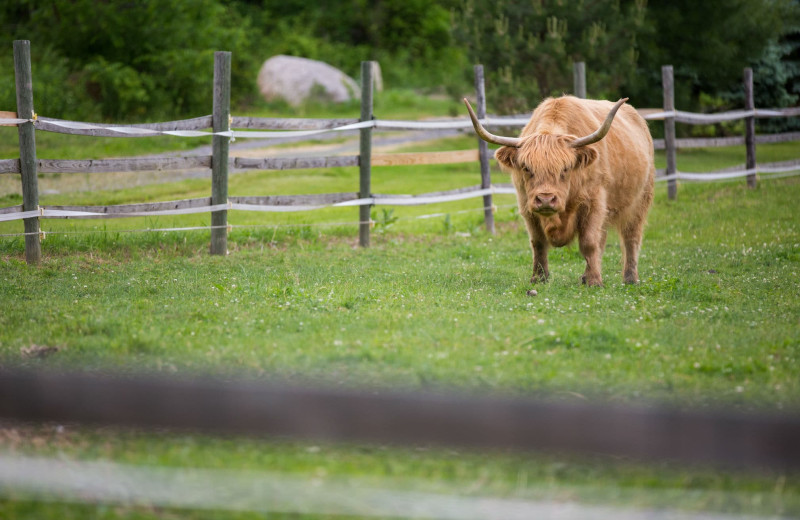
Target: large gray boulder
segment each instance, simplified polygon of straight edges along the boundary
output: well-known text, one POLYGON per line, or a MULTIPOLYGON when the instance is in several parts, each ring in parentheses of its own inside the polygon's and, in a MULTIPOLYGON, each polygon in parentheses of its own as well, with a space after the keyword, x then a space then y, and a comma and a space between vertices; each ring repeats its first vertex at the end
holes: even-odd
POLYGON ((322 99, 334 102, 343 102, 359 98, 359 86, 353 79, 334 67, 322 62, 304 58, 281 55, 276 55, 265 61, 260 70, 258 77, 258 88, 266 100, 282 99, 295 106, 310 98, 322 99))

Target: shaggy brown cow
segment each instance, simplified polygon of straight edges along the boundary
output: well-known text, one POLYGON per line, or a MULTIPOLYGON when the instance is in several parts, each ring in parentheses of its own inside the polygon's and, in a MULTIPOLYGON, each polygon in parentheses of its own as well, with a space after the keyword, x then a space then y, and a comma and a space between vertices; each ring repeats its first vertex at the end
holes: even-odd
POLYGON ((497 136, 486 131, 465 99, 475 130, 482 139, 503 146, 496 151, 495 157, 504 169, 510 173, 517 192, 518 204, 528 230, 533 256, 532 283, 547 281, 549 274, 547 254, 550 246, 559 247, 569 244, 577 235, 580 250, 587 263, 581 281, 590 286, 602 286, 601 259, 605 247, 608 225, 616 227, 620 235, 623 255, 623 278, 626 283, 638 283, 637 263, 647 213, 652 203, 655 174, 652 139, 645 121, 623 98, 616 103, 565 96, 545 99, 535 110, 518 138, 497 136))

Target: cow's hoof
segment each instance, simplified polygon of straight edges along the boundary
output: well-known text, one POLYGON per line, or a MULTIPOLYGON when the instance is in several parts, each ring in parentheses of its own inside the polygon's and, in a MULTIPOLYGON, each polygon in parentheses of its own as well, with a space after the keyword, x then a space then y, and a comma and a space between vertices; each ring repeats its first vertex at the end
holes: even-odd
POLYGON ((530 279, 530 283, 534 284, 541 283, 545 283, 548 281, 549 277, 549 273, 547 274, 537 274, 533 275, 530 279))
POLYGON ((634 272, 632 273, 625 273, 623 276, 623 280, 625 284, 638 284, 639 280, 638 273, 634 272))
POLYGON ((585 274, 581 276, 581 283, 588 286, 593 287, 603 287, 602 277, 589 277, 585 274))

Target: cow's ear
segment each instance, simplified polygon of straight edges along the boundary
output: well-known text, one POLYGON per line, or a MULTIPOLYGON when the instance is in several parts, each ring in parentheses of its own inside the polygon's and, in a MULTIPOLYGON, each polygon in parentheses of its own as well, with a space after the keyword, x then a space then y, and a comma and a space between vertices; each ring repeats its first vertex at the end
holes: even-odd
POLYGON ((516 158, 518 150, 519 149, 515 147, 503 146, 495 151, 495 157, 498 162, 502 165, 508 168, 514 168, 516 165, 516 158))
POLYGON ((597 151, 591 147, 587 146, 575 148, 576 156, 576 161, 575 168, 584 168, 589 166, 597 159, 598 155, 597 151))

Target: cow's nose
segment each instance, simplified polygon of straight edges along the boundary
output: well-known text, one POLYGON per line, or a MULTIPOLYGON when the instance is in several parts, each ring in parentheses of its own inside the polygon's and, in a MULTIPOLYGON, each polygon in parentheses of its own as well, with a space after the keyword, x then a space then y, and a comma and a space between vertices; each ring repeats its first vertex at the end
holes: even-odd
POLYGON ((548 207, 553 207, 557 197, 553 194, 546 193, 540 194, 535 196, 535 204, 537 208, 548 207))

